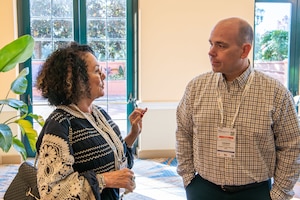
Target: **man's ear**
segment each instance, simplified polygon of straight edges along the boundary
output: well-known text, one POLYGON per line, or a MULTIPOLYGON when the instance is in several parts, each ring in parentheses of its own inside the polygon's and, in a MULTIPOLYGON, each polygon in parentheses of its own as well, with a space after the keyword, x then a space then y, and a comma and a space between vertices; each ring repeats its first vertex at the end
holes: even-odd
POLYGON ((248 55, 252 47, 253 46, 249 43, 244 43, 242 47, 243 51, 242 50, 241 58, 246 58, 248 55))

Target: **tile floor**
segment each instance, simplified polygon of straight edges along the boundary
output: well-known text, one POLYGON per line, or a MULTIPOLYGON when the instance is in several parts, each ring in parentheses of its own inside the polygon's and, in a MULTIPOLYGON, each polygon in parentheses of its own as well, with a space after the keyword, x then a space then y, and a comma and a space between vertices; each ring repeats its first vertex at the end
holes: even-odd
MULTIPOLYGON (((125 196, 124 200, 164 200, 168 199, 177 200, 186 200, 185 191, 183 188, 182 180, 176 172, 176 164, 172 166, 161 164, 164 159, 146 160, 137 160, 133 168, 135 172, 136 176, 136 180, 137 186, 134 192, 125 196)), ((300 178, 294 188, 295 195, 292 200, 300 200, 300 178)))
MULTIPOLYGON (((135 173, 136 177, 136 184, 137 186, 133 193, 130 193, 124 196, 123 200, 164 200, 168 199, 177 200, 184 200, 186 199, 181 178, 176 172, 176 159, 170 159, 161 158, 157 159, 145 160, 140 159, 136 159, 133 169, 135 173)), ((2 200, 6 189, 13 178, 18 168, 18 165, 0 165, 0 200, 2 200)), ((296 194, 293 200, 300 200, 300 182, 298 182, 294 189, 296 194)))
POLYGON ((182 178, 177 175, 176 169, 177 161, 174 159, 170 159, 160 158, 162 159, 146 160, 137 159, 133 168, 136 178, 136 188, 133 193, 126 194, 123 200, 164 200, 168 199, 177 200, 186 200, 185 191, 183 188, 182 178))

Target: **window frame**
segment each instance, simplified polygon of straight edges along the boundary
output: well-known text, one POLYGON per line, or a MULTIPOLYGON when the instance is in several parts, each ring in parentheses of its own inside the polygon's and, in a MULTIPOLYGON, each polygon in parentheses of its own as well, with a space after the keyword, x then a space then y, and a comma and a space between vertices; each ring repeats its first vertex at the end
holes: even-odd
MULTIPOLYGON (((126 37, 127 45, 127 54, 126 58, 127 64, 127 69, 126 73, 127 81, 127 85, 126 102, 128 102, 128 99, 133 97, 135 100, 138 96, 138 0, 126 0, 127 10, 127 21, 126 23, 127 27, 126 31, 127 39, 126 37)), ((74 21, 74 40, 81 44, 87 44, 87 23, 86 4, 86 0, 73 0, 73 7, 74 11, 73 15, 74 21)), ((18 36, 21 36, 25 34, 31 34, 30 13, 30 0, 16 0, 17 11, 18 31, 18 36)), ((28 85, 26 92, 19 97, 26 103, 27 103, 29 112, 32 112, 33 109, 31 101, 33 93, 32 87, 32 73, 31 58, 27 61, 19 65, 19 71, 26 67, 30 68, 29 69, 29 75, 27 75, 28 85)), ((22 141, 24 142, 27 153, 29 157, 35 156, 35 152, 31 151, 28 140, 22 136, 22 141)), ((127 132, 130 128, 130 123, 128 119, 129 114, 133 111, 134 107, 134 103, 128 103, 126 117, 127 115, 127 132)), ((31 120, 32 123, 32 119, 27 119, 31 120)))

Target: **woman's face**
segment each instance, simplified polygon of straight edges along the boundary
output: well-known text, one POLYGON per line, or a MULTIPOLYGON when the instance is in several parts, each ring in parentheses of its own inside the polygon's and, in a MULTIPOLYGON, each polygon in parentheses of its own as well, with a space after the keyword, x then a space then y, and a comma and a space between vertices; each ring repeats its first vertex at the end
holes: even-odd
POLYGON ((92 53, 87 53, 86 61, 87 65, 87 72, 89 77, 90 93, 90 98, 93 100, 102 96, 104 96, 105 92, 104 91, 104 80, 106 77, 104 73, 102 73, 101 68, 99 65, 99 63, 96 58, 92 53))

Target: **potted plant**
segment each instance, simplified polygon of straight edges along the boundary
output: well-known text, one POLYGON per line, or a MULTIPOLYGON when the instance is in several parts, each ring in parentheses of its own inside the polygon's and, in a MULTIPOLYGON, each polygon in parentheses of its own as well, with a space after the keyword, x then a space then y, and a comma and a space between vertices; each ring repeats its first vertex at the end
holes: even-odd
MULTIPOLYGON (((31 150, 34 152, 37 150, 35 146, 37 138, 37 131, 33 127, 32 122, 27 118, 30 117, 37 121, 43 127, 44 121, 41 116, 28 112, 28 105, 24 102, 18 99, 14 98, 8 98, 10 91, 17 95, 21 95, 24 94, 27 88, 28 82, 26 75, 28 75, 29 71, 28 67, 25 67, 18 75, 16 79, 12 82, 5 99, 0 99, 0 115, 4 122, 0 121, 0 147, 4 152, 8 152, 12 146, 17 152, 19 152, 25 161, 27 157, 27 155, 23 141, 18 138, 16 133, 13 133, 9 125, 12 124, 17 124, 20 129, 23 136, 26 136, 29 142, 31 150), (6 119, 3 110, 4 106, 8 106, 16 110, 17 112, 16 116, 6 119)), ((24 35, 4 46, 0 51, 0 77, 4 77, 4 73, 14 69, 17 64, 24 62, 30 58, 33 53, 34 43, 34 39, 29 35, 24 35)))

